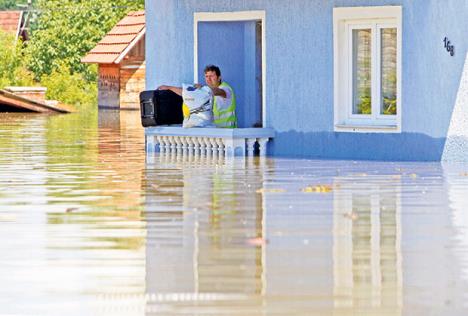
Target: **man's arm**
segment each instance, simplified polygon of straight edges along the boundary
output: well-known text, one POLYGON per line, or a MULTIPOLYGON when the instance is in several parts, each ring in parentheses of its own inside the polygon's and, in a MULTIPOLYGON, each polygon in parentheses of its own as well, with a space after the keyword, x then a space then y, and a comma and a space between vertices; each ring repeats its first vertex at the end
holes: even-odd
POLYGON ((217 87, 210 87, 214 96, 219 96, 224 98, 228 98, 227 97, 226 91, 217 87))
POLYGON ((180 87, 170 86, 164 85, 160 85, 162 86, 158 87, 158 90, 169 90, 179 95, 180 96, 182 96, 182 88, 180 87))
MULTIPOLYGON (((224 98, 228 98, 227 97, 226 91, 217 87, 212 87, 208 85, 207 86, 211 89, 214 96, 220 96, 224 98)), ((193 85, 198 89, 204 86, 201 84, 196 83, 196 84, 193 85)))

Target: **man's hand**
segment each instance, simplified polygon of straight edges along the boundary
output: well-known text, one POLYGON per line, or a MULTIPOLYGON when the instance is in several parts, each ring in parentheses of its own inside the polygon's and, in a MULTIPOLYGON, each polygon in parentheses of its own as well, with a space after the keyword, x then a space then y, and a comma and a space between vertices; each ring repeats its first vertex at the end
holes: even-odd
POLYGON ((219 96, 223 98, 227 98, 226 92, 224 90, 217 87, 211 87, 212 92, 214 96, 219 96))

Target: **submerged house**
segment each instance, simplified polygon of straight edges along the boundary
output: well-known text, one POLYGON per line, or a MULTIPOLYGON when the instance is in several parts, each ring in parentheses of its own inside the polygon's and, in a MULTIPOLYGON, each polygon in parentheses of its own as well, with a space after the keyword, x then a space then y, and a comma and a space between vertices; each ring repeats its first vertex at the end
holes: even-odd
POLYGON ((221 68, 222 76, 236 91, 239 127, 263 126, 274 130, 275 136, 268 149, 268 154, 277 156, 342 159, 439 161, 444 160, 468 160, 468 2, 464 0, 437 1, 389 0, 364 1, 346 0, 248 1, 234 0, 229 2, 208 0, 189 1, 155 0, 146 3, 147 27, 147 66, 146 81, 147 89, 154 89, 160 85, 203 82, 203 69, 206 64, 216 64, 221 68))
POLYGON ((121 109, 139 109, 139 93, 145 89, 145 11, 135 11, 127 14, 86 56, 80 60, 84 63, 93 63, 98 64, 99 68, 98 73, 98 104, 100 108, 121 109))

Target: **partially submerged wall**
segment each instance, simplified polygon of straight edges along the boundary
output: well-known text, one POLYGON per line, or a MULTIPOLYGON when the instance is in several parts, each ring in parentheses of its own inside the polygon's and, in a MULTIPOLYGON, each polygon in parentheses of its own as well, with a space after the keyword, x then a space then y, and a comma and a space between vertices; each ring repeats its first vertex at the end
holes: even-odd
POLYGON ((265 32, 266 36, 266 71, 264 78, 266 85, 265 127, 273 127, 277 133, 270 153, 279 156, 346 159, 409 160, 441 160, 451 121, 458 104, 465 99, 457 102, 468 43, 466 39, 468 27, 468 2, 461 0, 442 1, 382 0, 375 1, 353 0, 328 1, 324 0, 270 1, 228 1, 205 0, 191 1, 153 0, 147 2, 147 89, 153 89, 162 84, 177 84, 194 81, 194 41, 193 16, 195 12, 222 12, 264 10, 266 14, 265 32), (377 5, 400 5, 403 13, 402 25, 402 122, 401 133, 359 133, 334 131, 333 38, 333 7, 372 6, 377 5), (455 47, 455 53, 452 57, 444 47, 443 40, 446 36, 455 47))

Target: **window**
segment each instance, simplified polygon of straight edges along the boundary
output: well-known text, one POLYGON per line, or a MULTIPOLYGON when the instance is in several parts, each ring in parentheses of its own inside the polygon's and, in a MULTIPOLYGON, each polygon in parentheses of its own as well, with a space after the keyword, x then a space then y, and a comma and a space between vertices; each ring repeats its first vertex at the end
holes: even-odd
POLYGON ((334 8, 334 29, 334 121, 335 131, 368 132, 401 132, 401 6, 384 6, 380 7, 334 8))

